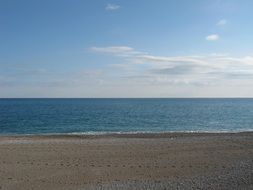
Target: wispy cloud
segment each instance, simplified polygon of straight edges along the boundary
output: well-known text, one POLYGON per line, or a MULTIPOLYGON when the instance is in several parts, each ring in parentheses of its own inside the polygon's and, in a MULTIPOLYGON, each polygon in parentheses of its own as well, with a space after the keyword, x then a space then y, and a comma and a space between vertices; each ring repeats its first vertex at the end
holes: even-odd
POLYGON ((200 85, 207 85, 218 84, 221 82, 230 83, 229 80, 246 80, 251 81, 253 77, 253 57, 249 56, 241 57, 234 57, 227 54, 194 55, 182 56, 158 56, 145 53, 143 54, 133 48, 124 46, 113 46, 113 48, 91 48, 97 52, 110 53, 115 56, 119 56, 123 53, 127 52, 125 59, 121 64, 114 65, 113 69, 120 69, 123 76, 128 78, 128 82, 132 80, 136 83, 149 84, 163 84, 200 85), (138 54, 130 53, 128 52, 139 52, 138 54), (126 71, 122 73, 122 69, 126 71))
POLYGON ((125 53, 132 52, 133 50, 133 48, 126 46, 110 46, 108 47, 92 47, 90 48, 92 51, 106 53, 114 53, 112 54, 116 53, 114 54, 121 53, 125 53))
POLYGON ((107 11, 112 11, 117 10, 121 7, 119 5, 113 4, 107 4, 105 8, 107 11))
POLYGON ((209 41, 216 41, 220 38, 218 34, 214 34, 206 36, 206 40, 209 41))
POLYGON ((90 50, 94 52, 104 53, 113 54, 119 56, 124 56, 140 54, 144 54, 144 53, 136 51, 132 48, 127 46, 110 46, 106 47, 91 47, 90 50))
POLYGON ((196 56, 191 56, 175 57, 171 57, 173 56, 169 57, 165 56, 161 57, 161 56, 143 55, 138 56, 139 59, 142 59, 146 61, 157 62, 161 62, 159 63, 163 62, 176 63, 192 63, 200 65, 204 64, 206 63, 199 59, 198 60, 196 56))
POLYGON ((89 49, 94 52, 118 57, 120 61, 116 63, 104 63, 108 66, 99 67, 99 64, 92 69, 87 69, 66 72, 56 71, 46 71, 42 69, 36 68, 26 71, 14 69, 7 72, 0 72, 0 97, 12 97, 18 93, 19 89, 25 89, 25 94, 20 94, 23 96, 27 95, 36 97, 47 96, 54 97, 59 96, 59 92, 65 97, 76 97, 76 93, 84 97, 157 97, 179 96, 181 97, 198 96, 227 96, 252 96, 253 92, 252 88, 253 82, 253 56, 248 56, 238 57, 227 54, 187 55, 170 56, 166 55, 159 56, 149 53, 143 53, 128 46, 112 46, 108 47, 93 47, 89 49), (25 76, 29 74, 30 78, 25 76), (10 75, 11 71, 14 74, 10 75), (44 92, 50 92, 49 94, 44 92))
POLYGON ((226 19, 222 19, 218 21, 216 25, 219 26, 223 26, 227 24, 227 20, 226 19))

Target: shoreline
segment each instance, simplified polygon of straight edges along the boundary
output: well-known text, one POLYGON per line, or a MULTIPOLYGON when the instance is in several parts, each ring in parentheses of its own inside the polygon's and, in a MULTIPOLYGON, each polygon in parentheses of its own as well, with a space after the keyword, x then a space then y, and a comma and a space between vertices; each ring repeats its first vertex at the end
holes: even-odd
POLYGON ((15 189, 23 190, 30 189, 42 190, 46 189, 63 190, 98 189, 134 189, 138 190, 151 189, 159 190, 170 189, 251 189, 253 188, 253 132, 243 132, 239 133, 170 133, 148 134, 82 135, 70 135, 0 136, 0 189, 10 190, 15 189))
POLYGON ((97 137, 97 138, 102 137, 138 137, 149 138, 153 136, 156 137, 164 137, 164 138, 172 136, 194 136, 205 135, 209 136, 216 135, 224 135, 247 134, 253 134, 253 128, 252 130, 240 131, 175 131, 155 132, 150 132, 152 131, 144 132, 140 131, 134 132, 81 132, 61 133, 48 133, 28 134, 0 134, 0 140, 1 138, 14 137, 62 137, 97 137))

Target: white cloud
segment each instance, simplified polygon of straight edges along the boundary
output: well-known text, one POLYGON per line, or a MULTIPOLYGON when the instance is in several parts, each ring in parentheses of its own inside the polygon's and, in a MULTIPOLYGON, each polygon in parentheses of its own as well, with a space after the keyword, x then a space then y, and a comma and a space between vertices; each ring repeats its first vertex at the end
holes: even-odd
POLYGON ((206 40, 211 41, 215 41, 219 39, 220 38, 218 34, 214 34, 206 36, 206 40))
POLYGON ((137 57, 146 61, 157 62, 161 62, 178 63, 191 63, 200 65, 207 64, 204 62, 200 59, 199 59, 195 56, 191 56, 175 57, 168 57, 164 56, 164 57, 159 56, 145 55, 141 55, 137 57))
POLYGON ((104 8, 108 11, 112 11, 116 10, 120 8, 120 6, 115 4, 106 4, 108 5, 104 8))
MULTIPOLYGON (((177 83, 191 85, 207 85, 218 84, 222 81, 226 83, 232 80, 248 80, 249 83, 253 78, 253 57, 249 56, 241 57, 234 57, 227 54, 194 55, 182 56, 157 56, 149 54, 143 54, 140 52, 137 54, 129 53, 125 59, 121 64, 117 64, 113 69, 120 69, 121 74, 128 78, 128 81, 135 81, 137 83, 148 84, 152 83, 161 84, 173 84, 177 83)), ((120 55, 124 52, 139 52, 134 50, 134 48, 123 46, 112 46, 115 48, 96 48, 96 52, 109 52, 116 56, 120 55), (119 48, 124 47, 126 48, 119 48)))
POLYGON ((231 97, 235 96, 246 97, 253 96, 253 56, 248 56, 238 57, 227 54, 220 54, 218 53, 206 55, 184 55, 172 56, 164 55, 160 56, 140 52, 129 46, 112 46, 108 47, 94 47, 90 48, 93 52, 100 53, 105 53, 112 56, 120 56, 119 62, 115 63, 112 62, 104 63, 102 68, 99 64, 93 66, 97 68, 75 71, 71 71, 64 73, 47 71, 53 74, 37 77, 37 73, 30 81, 22 75, 14 75, 10 76, 9 74, 0 75, 0 97, 11 97, 15 96, 24 97, 102 97, 201 97, 231 97), (108 67, 104 67, 105 63, 108 67))
POLYGON ((133 48, 126 46, 111 46, 107 47, 91 47, 90 49, 95 52, 109 53, 118 54, 116 53, 121 53, 132 52, 133 50, 133 48))
POLYGON ((102 53, 113 54, 117 56, 128 56, 140 54, 144 55, 145 54, 144 52, 140 52, 136 51, 132 48, 127 46, 110 46, 106 47, 91 47, 90 50, 94 52, 102 53))
POLYGON ((222 20, 218 21, 216 25, 219 26, 223 26, 227 24, 227 20, 225 19, 220 19, 222 20))

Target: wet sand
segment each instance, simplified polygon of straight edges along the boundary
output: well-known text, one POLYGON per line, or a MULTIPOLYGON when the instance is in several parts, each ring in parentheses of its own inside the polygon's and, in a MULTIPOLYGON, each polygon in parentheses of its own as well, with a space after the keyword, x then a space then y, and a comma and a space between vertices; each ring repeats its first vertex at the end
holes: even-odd
POLYGON ((0 137, 0 190, 71 190, 94 189, 206 189, 253 189, 253 133, 223 133, 219 134, 201 133, 179 133, 116 135, 82 136, 59 135, 49 136, 5 136, 0 137))

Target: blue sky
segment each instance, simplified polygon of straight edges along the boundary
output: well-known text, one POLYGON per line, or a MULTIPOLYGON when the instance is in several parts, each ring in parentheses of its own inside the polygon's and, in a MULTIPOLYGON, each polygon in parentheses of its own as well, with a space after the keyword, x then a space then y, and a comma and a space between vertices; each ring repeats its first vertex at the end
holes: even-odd
POLYGON ((100 0, 1 0, 0 5, 0 97, 253 97, 253 26, 252 22, 253 14, 253 1, 249 0, 122 0, 115 1, 100 0))

